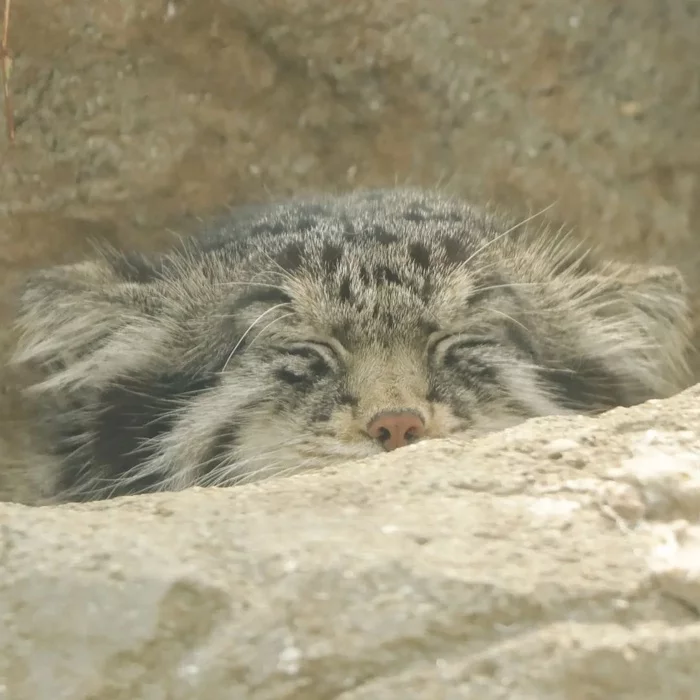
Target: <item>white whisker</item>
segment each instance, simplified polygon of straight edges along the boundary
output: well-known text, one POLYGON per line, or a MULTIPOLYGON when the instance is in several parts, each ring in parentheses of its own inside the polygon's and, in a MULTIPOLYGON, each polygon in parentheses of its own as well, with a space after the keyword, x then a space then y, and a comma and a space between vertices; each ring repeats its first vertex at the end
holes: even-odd
POLYGON ((485 250, 510 234, 514 231, 550 210, 554 206, 556 202, 554 202, 539 211, 519 222, 478 248, 477 250, 462 263, 462 267, 466 267, 473 259, 485 250))
POLYGON ((494 313, 503 317, 522 328, 525 332, 529 333, 530 331, 523 323, 515 319, 509 315, 502 311, 494 308, 489 308, 489 312, 494 313))
POLYGON ((286 303, 278 304, 271 307, 258 316, 242 335, 232 350, 222 368, 221 372, 225 371, 230 361, 249 333, 256 324, 264 317, 277 309, 290 306, 287 302, 286 303))

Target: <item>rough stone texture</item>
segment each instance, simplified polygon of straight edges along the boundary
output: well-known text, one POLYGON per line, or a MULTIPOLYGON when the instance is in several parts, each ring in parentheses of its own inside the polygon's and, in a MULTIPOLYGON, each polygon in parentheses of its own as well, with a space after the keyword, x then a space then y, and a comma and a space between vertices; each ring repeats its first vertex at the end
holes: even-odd
POLYGON ((479 699, 690 699, 700 697, 700 386, 670 400, 612 412, 598 419, 541 419, 467 446, 453 441, 434 441, 337 469, 228 490, 200 490, 74 506, 35 508, 10 503, 0 507, 0 697, 15 700, 191 700, 250 700, 479 699))

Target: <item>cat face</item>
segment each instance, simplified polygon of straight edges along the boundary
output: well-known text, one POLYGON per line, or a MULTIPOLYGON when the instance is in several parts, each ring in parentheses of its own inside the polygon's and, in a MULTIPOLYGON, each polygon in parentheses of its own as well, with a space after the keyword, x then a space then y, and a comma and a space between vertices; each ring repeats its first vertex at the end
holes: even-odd
POLYGON ((276 205, 234 216, 212 231, 161 257, 107 254, 99 261, 43 272, 25 288, 20 325, 23 331, 19 359, 39 366, 44 375, 33 391, 47 408, 43 431, 46 448, 56 459, 49 492, 59 498, 86 499, 199 485, 230 485, 342 463, 431 438, 476 435, 514 425, 530 417, 571 412, 597 412, 616 405, 628 405, 672 390, 683 361, 686 312, 682 286, 673 271, 596 265, 590 256, 574 256, 572 247, 544 232, 527 237, 514 226, 432 193, 394 190, 276 205))

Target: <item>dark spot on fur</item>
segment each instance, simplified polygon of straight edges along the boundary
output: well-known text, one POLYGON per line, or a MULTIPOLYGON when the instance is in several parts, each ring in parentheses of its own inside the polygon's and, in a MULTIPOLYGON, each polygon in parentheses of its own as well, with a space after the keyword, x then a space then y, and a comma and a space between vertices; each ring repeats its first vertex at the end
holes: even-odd
POLYGON ((313 204, 307 203, 302 205, 300 209, 306 216, 312 217, 317 217, 322 216, 327 214, 327 208, 320 204, 313 204))
POLYGON ((426 396, 426 400, 433 403, 440 402, 444 400, 443 393, 436 387, 432 387, 428 392, 426 396))
POLYGON ((324 267, 329 274, 332 274, 338 267, 343 256, 343 250, 342 246, 328 242, 324 245, 321 256, 324 267))
POLYGON ((398 241, 398 237, 394 234, 386 230, 386 228, 380 225, 374 225, 370 232, 371 237, 378 243, 386 245, 394 243, 398 241))
POLYGON ((266 234, 279 235, 283 233, 287 230, 282 221, 269 222, 265 221, 256 224, 251 227, 251 234, 256 235, 264 235, 266 234))
POLYGON ((205 477, 228 461, 232 461, 232 454, 237 444, 240 433, 240 426, 234 423, 226 423, 216 431, 210 447, 202 461, 198 471, 199 478, 205 477))
POLYGON ((443 246, 447 260, 453 264, 459 264, 464 262, 471 256, 465 241, 455 236, 445 236, 442 240, 443 246))
POLYGON ((444 222, 455 223, 463 221, 464 219, 462 212, 458 211, 446 211, 444 212, 434 212, 432 216, 431 215, 431 220, 444 222))
POLYGON ((276 257, 276 261, 284 270, 293 271, 297 269, 302 265, 304 258, 305 248, 302 242, 298 241, 290 242, 276 257))
POLYGON ((299 219, 295 227, 298 232, 305 233, 313 229, 317 224, 316 219, 309 217, 304 217, 299 219))
POLYGON ((366 266, 360 266, 359 274, 362 284, 366 286, 370 284, 371 280, 371 276, 366 266))
POLYGON ((351 283, 350 278, 346 276, 342 281, 340 286, 339 293, 339 299, 344 302, 351 302, 353 297, 351 289, 351 283))
POLYGON ((425 212, 414 206, 403 213, 403 219, 415 223, 424 222, 427 218, 425 212))
MULTIPOLYGON (((88 446, 90 467, 103 477, 104 482, 96 484, 95 488, 103 490, 105 497, 158 491, 167 474, 159 471, 124 482, 124 476, 136 475, 145 462, 156 454, 157 446, 154 442, 157 438, 171 430, 176 419, 175 409, 184 402, 217 385, 219 381, 219 373, 209 373, 203 376, 173 373, 152 377, 127 377, 115 382, 98 396, 98 410, 91 428, 92 436, 88 446)), ((60 490, 70 490, 81 485, 85 477, 85 454, 74 462, 68 458, 61 473, 60 490)))
POLYGON ((232 313, 257 303, 263 303, 271 305, 290 303, 292 299, 286 292, 276 287, 258 286, 251 285, 250 291, 247 292, 235 301, 230 311, 232 313))
POLYGON ((334 406, 332 401, 325 400, 320 402, 316 407, 315 405, 311 415, 312 421, 316 423, 324 423, 329 421, 333 413, 334 406))
POLYGON ((346 321, 341 324, 336 324, 332 329, 332 335, 339 343, 347 348, 350 342, 350 335, 352 328, 352 324, 348 321, 346 321))
POLYGON ((384 266, 375 269, 375 279, 378 284, 400 284, 401 280, 399 276, 395 271, 388 267, 384 266))
POLYGON ((421 325, 421 330, 426 336, 436 332, 440 329, 437 323, 430 321, 423 321, 421 325))
POLYGON ((538 372, 540 379, 547 383, 554 392, 560 405, 575 411, 590 411, 597 412, 618 406, 629 406, 631 403, 620 386, 618 378, 601 364, 593 359, 580 359, 575 370, 543 369, 538 372))
POLYGON ((409 255, 413 264, 422 270, 427 270, 430 266, 430 253, 428 249, 423 243, 416 242, 409 245, 409 255))
POLYGON ((338 403, 342 405, 347 405, 353 407, 359 406, 359 401, 357 397, 347 392, 344 392, 339 395, 338 399, 338 403))

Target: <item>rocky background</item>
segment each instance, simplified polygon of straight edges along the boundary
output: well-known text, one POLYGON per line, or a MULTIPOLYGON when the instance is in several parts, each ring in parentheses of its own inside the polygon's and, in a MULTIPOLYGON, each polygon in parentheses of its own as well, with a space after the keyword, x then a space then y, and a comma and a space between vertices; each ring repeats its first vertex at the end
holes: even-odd
MULTIPOLYGON (((9 38, 14 60, 11 84, 18 135, 11 146, 0 131, 0 354, 9 352, 14 288, 30 268, 89 256, 93 239, 145 249, 161 246, 231 205, 316 190, 407 184, 436 186, 525 215, 554 204, 546 216, 599 244, 611 257, 680 265, 700 314, 700 1, 487 0, 71 0, 13 0, 9 38)), ((642 491, 624 492, 623 517, 598 504, 599 476, 629 460, 654 422, 669 423, 668 452, 671 492, 694 479, 688 456, 698 447, 697 392, 628 413, 635 437, 620 437, 608 416, 565 458, 552 461, 540 440, 574 428, 553 422, 523 429, 513 447, 508 436, 494 437, 486 453, 427 444, 405 466, 385 463, 230 492, 201 492, 88 507, 36 510, 13 504, 0 511, 0 620, 10 621, 0 630, 0 699, 54 700, 64 687, 76 698, 344 698, 521 698, 700 697, 697 580, 699 552, 671 521, 697 522, 697 510, 668 511, 659 531, 642 491), (594 490, 588 495, 537 501, 535 485, 562 488, 573 479, 594 490), (668 564, 683 573, 658 580, 659 561, 675 552, 690 565, 668 564), (66 641, 62 667, 40 665, 66 641)), ((30 502, 34 491, 22 458, 27 419, 17 393, 22 380, 0 370, 0 499, 30 502)))

